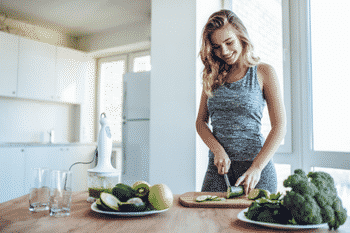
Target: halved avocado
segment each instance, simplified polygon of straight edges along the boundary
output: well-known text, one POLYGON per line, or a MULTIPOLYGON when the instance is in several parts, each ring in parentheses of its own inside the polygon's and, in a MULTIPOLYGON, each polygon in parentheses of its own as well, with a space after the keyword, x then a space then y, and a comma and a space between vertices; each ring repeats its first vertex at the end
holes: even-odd
POLYGON ((108 193, 102 192, 100 195, 101 206, 104 208, 108 211, 119 211, 119 206, 121 203, 121 201, 113 195, 108 193))
POLYGON ((145 211, 147 206, 145 202, 143 202, 141 198, 135 197, 130 199, 126 202, 121 203, 119 206, 120 211, 123 212, 138 212, 145 211))

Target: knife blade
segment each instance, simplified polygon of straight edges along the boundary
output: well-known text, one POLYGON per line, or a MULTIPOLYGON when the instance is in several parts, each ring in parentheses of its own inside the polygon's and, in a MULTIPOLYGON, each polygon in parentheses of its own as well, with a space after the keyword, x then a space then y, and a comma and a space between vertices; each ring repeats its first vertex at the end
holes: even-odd
POLYGON ((231 187, 227 174, 224 174, 224 177, 227 187, 231 189, 231 187))

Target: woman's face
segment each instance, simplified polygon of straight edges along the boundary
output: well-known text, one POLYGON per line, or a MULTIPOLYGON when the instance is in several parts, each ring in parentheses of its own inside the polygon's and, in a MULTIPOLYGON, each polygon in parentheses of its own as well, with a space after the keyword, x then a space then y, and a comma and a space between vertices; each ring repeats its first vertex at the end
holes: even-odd
POLYGON ((231 24, 227 24, 221 28, 217 30, 212 34, 211 39, 213 50, 216 56, 223 60, 224 61, 228 64, 231 65, 237 62, 240 58, 243 49, 240 41, 236 35, 233 27, 231 24))

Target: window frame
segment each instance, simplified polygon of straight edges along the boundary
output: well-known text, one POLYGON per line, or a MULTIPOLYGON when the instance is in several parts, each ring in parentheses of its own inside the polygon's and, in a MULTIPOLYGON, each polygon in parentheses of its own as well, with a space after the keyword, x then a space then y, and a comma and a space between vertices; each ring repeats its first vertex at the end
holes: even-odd
POLYGON ((128 72, 133 72, 133 60, 137 57, 145 56, 150 55, 150 50, 146 50, 144 51, 139 51, 131 53, 128 54, 128 72))

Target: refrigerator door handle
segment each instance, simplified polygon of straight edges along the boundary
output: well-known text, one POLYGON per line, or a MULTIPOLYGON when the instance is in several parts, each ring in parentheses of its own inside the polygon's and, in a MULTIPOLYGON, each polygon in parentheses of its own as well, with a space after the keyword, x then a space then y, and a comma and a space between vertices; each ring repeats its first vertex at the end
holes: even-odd
POLYGON ((126 122, 127 124, 126 117, 126 106, 127 88, 127 84, 124 80, 123 83, 123 92, 122 113, 122 162, 123 166, 122 168, 123 172, 122 172, 124 176, 126 173, 126 143, 127 137, 126 122))

